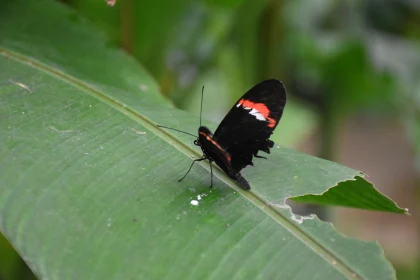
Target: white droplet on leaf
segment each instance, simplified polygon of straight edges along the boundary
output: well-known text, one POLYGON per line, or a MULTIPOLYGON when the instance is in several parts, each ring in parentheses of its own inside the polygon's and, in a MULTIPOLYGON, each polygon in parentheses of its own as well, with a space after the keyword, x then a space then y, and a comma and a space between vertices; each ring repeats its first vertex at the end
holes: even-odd
POLYGON ((199 202, 196 200, 191 200, 190 204, 194 206, 198 206, 199 202))

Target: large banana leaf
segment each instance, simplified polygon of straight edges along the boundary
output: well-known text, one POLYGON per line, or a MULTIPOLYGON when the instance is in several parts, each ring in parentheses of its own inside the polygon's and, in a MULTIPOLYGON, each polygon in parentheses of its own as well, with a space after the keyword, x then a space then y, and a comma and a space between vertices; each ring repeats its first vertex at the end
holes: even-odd
MULTIPOLYGON (((193 132, 197 129, 197 117, 175 109, 161 97, 156 83, 134 60, 106 43, 106 38, 76 14, 57 3, 45 0, 8 1, 0 12, 0 229, 39 278, 46 279, 338 279, 346 278, 367 279, 394 279, 396 274, 377 244, 350 239, 341 235, 329 224, 312 217, 296 217, 284 203, 287 198, 297 196, 306 201, 400 213, 404 212, 390 200, 376 191, 360 172, 333 163, 280 147, 274 149, 268 160, 259 160, 254 168, 246 168, 243 174, 250 182, 253 189, 249 192, 242 190, 219 170, 215 170, 214 189, 209 189, 210 178, 208 164, 197 165, 183 183, 176 182, 189 165, 192 157, 199 157, 201 152, 193 147, 191 138, 158 129, 155 124, 163 124, 193 132)), ((214 124, 206 123, 214 129, 214 124)))

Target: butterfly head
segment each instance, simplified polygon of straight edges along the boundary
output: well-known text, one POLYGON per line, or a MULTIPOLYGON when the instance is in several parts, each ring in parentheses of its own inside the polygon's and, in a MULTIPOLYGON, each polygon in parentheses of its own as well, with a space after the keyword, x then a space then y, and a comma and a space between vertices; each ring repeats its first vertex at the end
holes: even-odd
POLYGON ((200 126, 198 130, 198 136, 196 140, 194 142, 195 145, 198 146, 202 147, 205 142, 212 138, 213 134, 212 133, 208 128, 204 126, 200 126))

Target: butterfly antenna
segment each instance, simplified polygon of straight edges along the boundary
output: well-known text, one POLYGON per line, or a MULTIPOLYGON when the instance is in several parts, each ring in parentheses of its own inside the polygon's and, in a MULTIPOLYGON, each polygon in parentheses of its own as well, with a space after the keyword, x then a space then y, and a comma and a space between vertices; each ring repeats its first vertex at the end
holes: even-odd
POLYGON ((193 134, 183 131, 173 128, 159 125, 156 126, 158 127, 168 129, 183 133, 194 137, 196 138, 197 136, 193 134))
POLYGON ((202 90, 201 102, 200 113, 200 128, 201 126, 202 120, 201 122, 202 117, 202 113, 203 99, 204 91, 204 87, 203 85, 202 90))

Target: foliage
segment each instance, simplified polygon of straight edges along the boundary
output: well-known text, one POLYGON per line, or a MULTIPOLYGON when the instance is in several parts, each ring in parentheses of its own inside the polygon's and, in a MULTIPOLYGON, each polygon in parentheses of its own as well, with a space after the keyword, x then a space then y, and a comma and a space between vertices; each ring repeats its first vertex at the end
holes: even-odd
MULTIPOLYGON (((252 181, 253 192, 243 192, 220 171, 216 172, 215 190, 208 190, 208 170, 196 167, 186 182, 180 185, 176 181, 193 156, 198 157, 200 152, 191 148, 191 139, 159 130, 155 126, 157 122, 193 132, 197 127, 197 118, 175 109, 163 99, 158 87, 181 108, 196 108, 198 88, 205 84, 210 107, 216 102, 230 104, 252 84, 267 77, 282 76, 293 94, 311 106, 293 99, 290 114, 309 131, 315 126, 313 111, 321 112, 320 123, 325 130, 327 149, 334 143, 332 129, 338 124, 328 122, 359 108, 392 108, 399 100, 395 88, 410 91, 412 81, 404 76, 389 76, 392 67, 379 58, 372 64, 369 51, 377 45, 371 37, 360 32, 360 21, 346 22, 346 18, 327 18, 336 11, 346 9, 355 14, 361 10, 371 11, 373 4, 334 5, 325 1, 315 7, 304 1, 284 2, 260 1, 173 1, 164 9, 160 9, 167 1, 122 1, 113 8, 101 6, 99 13, 97 1, 67 1, 80 11, 72 11, 51 1, 17 1, 10 1, 0 12, 0 45, 1 63, 0 88, 1 115, 6 116, 0 124, 3 142, 0 147, 2 176, 0 180, 0 229, 39 278, 159 278, 184 279, 188 277, 256 278, 297 277, 306 279, 316 274, 320 277, 337 279, 351 276, 366 279, 393 279, 395 274, 377 244, 351 240, 340 235, 330 226, 313 217, 306 220, 291 213, 284 203, 287 198, 315 203, 403 213, 393 202, 376 191, 357 171, 284 148, 274 149, 269 161, 258 161, 258 169, 246 169, 244 175, 252 181), (120 44, 141 63, 117 50, 115 44, 120 44), (107 36, 91 26, 80 14, 88 16, 107 36), (199 207, 190 206, 189 202, 197 196, 201 198, 199 207)), ((286 116, 273 138, 278 142, 288 136, 286 143, 292 146, 308 134, 297 130, 286 116)), ((415 58, 411 57, 411 67, 417 67, 415 58)), ((220 106, 219 115, 228 109, 220 106)), ((332 156, 327 150, 323 156, 332 156)))

